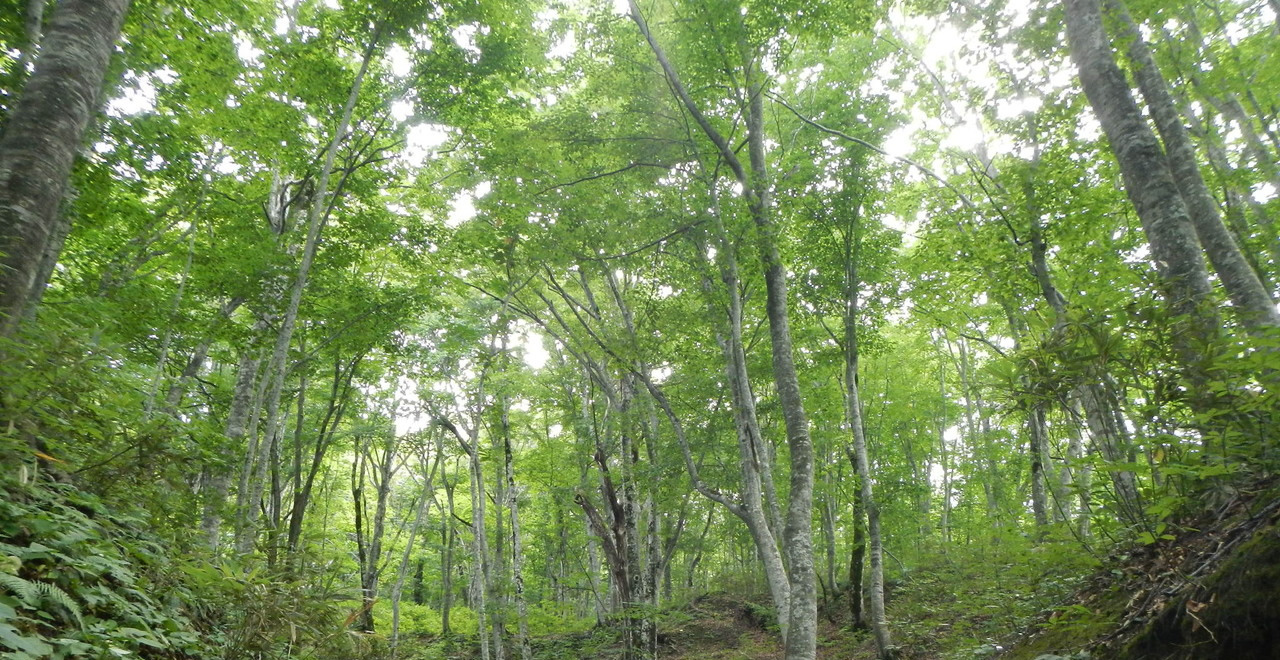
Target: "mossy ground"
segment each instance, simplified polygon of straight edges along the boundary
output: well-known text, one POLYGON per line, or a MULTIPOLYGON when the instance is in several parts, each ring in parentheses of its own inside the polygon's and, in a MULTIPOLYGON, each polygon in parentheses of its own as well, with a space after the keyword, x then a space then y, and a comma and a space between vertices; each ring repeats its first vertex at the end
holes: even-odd
POLYGON ((1183 521, 1174 537, 1114 555, 1069 602, 1056 609, 1039 624, 1040 631, 1018 640, 1004 657, 1033 658, 1046 653, 1066 655, 1085 649, 1094 659, 1128 658, 1195 659, 1280 657, 1280 499, 1273 483, 1258 487, 1217 509, 1183 521))

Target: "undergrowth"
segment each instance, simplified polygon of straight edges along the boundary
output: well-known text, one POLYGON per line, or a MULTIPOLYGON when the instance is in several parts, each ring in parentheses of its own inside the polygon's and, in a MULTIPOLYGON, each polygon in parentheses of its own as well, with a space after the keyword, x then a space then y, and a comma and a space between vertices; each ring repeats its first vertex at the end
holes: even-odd
POLYGON ((0 656, 16 660, 119 657, 160 658, 358 658, 378 651, 372 639, 346 630, 352 603, 349 595, 319 588, 315 576, 248 566, 196 556, 175 558, 158 538, 149 533, 141 517, 119 512, 119 506, 107 507, 99 498, 68 485, 23 483, 12 474, 0 474, 0 656))

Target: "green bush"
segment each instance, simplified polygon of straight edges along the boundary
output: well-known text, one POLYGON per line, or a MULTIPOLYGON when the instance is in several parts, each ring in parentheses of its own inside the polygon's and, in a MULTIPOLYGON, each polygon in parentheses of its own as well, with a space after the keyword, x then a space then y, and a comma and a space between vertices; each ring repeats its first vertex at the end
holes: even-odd
POLYGON ((595 618, 582 618, 577 615, 572 605, 552 602, 531 604, 528 609, 528 623, 531 636, 546 636, 579 633, 587 631, 593 628, 595 624, 595 618))
MULTIPOLYGON (((399 632, 401 636, 427 636, 431 637, 440 636, 442 629, 441 614, 429 606, 406 601, 401 601, 400 606, 399 632)), ((374 607, 375 628, 386 635, 390 634, 392 623, 392 607, 390 602, 385 600, 379 600, 374 607)))
POLYGON ((6 479, 0 482, 0 652, 13 659, 95 657, 106 654, 164 658, 209 657, 216 654, 214 644, 196 631, 186 604, 191 594, 170 579, 171 571, 161 546, 141 532, 133 520, 109 514, 94 497, 69 487, 22 484, 6 479))

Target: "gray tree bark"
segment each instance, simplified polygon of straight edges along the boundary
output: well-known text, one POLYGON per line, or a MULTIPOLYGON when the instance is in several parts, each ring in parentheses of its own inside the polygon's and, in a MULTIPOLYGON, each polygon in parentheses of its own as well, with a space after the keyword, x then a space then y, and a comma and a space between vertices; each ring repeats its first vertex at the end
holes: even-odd
POLYGON ((441 580, 441 636, 448 640, 453 634, 450 621, 453 598, 453 576, 454 566, 453 555, 456 533, 455 519, 454 492, 455 482, 449 481, 449 473, 446 469, 442 474, 442 482, 446 496, 447 510, 442 519, 441 580))
POLYGON ((44 14, 50 0, 27 0, 24 16, 24 29, 26 33, 27 42, 20 55, 16 67, 21 75, 25 75, 28 69, 34 61, 39 50, 44 28, 44 14))
POLYGON ((1105 0, 1107 10, 1118 20, 1120 41, 1127 44, 1127 55, 1133 67, 1134 75, 1162 139, 1169 168, 1183 199, 1201 245, 1245 326, 1256 331, 1280 326, 1280 313, 1223 222, 1217 203, 1204 181, 1197 160, 1196 151, 1162 74, 1157 65, 1148 46, 1122 0, 1105 0))
POLYGON ((895 652, 885 612, 883 550, 879 508, 873 494, 872 474, 868 456, 858 382, 858 313, 857 294, 859 289, 856 238, 846 235, 846 248, 844 294, 844 331, 843 342, 845 401, 846 414, 853 438, 852 461, 859 477, 861 506, 866 512, 869 547, 870 569, 867 597, 869 602, 870 616, 868 623, 875 637, 880 659, 894 658, 895 652))
MULTIPOLYGON (((392 615, 390 642, 390 658, 394 660, 397 654, 399 638, 399 620, 401 596, 416 538, 424 520, 428 517, 430 506, 435 497, 434 478, 439 470, 443 457, 442 433, 436 433, 435 454, 421 491, 417 509, 406 542, 391 595, 392 615)), ((425 467, 427 450, 423 449, 419 457, 419 465, 425 467)))
POLYGON ((766 312, 769 323, 774 379, 782 410, 790 454, 790 494, 783 533, 783 543, 789 587, 785 653, 787 660, 810 660, 816 656, 817 626, 817 590, 812 539, 813 449, 794 360, 789 322, 787 278, 775 237, 778 229, 773 215, 765 147, 762 75, 758 61, 744 54, 744 75, 747 82, 748 105, 746 119, 749 167, 745 167, 728 141, 708 120, 688 93, 677 72, 652 34, 635 0, 629 0, 630 15, 647 41, 680 103, 716 148, 743 188, 751 217, 758 230, 758 249, 765 276, 766 290, 766 312))
POLYGON ((0 337, 12 336, 46 284, 41 267, 52 240, 65 235, 70 222, 60 208, 85 131, 98 108, 107 67, 129 5, 129 0, 63 0, 57 4, 43 36, 43 44, 32 72, 0 138, 0 337))
MULTIPOLYGON (((226 422, 225 435, 232 450, 236 450, 245 439, 254 401, 254 393, 261 362, 258 347, 251 345, 243 352, 237 372, 237 377, 233 392, 231 405, 226 422)), ((221 534, 222 511, 225 506, 230 484, 230 472, 226 469, 210 476, 212 494, 205 498, 202 528, 209 547, 217 551, 221 534)))
POLYGON ((1166 302, 1174 316, 1174 347, 1193 390, 1193 400, 1206 397, 1205 387, 1208 380, 1204 363, 1206 345, 1216 338, 1220 326, 1212 300, 1212 292, 1196 233, 1185 204, 1158 141, 1145 122, 1131 94, 1127 81, 1115 61, 1103 26, 1099 0, 1065 0, 1068 43, 1086 95, 1110 143, 1121 169, 1127 194, 1136 210, 1149 243, 1166 302))
POLYGON ((501 422, 503 439, 504 465, 504 476, 506 483, 506 504, 509 511, 512 545, 512 575, 514 594, 517 610, 517 641, 520 652, 521 660, 532 660, 532 651, 529 637, 527 608, 523 570, 523 553, 518 500, 518 491, 516 487, 510 431, 508 408, 504 397, 501 422))
MULTIPOLYGON (((360 67, 354 79, 339 122, 327 148, 308 216, 308 229, 297 274, 294 279, 273 350, 265 374, 269 384, 266 401, 266 416, 267 424, 265 442, 273 442, 278 433, 280 422, 279 408, 284 381, 287 373, 286 362, 303 294, 306 288, 311 267, 318 248, 320 235, 332 207, 329 197, 329 184, 339 148, 349 130, 354 109, 377 46, 380 30, 376 28, 363 55, 360 67)), ((246 552, 251 546, 256 527, 256 510, 262 491, 266 468, 265 451, 259 457, 252 471, 244 500, 237 542, 241 553, 246 552)))
MULTIPOLYGON (((472 605, 477 617, 477 636, 480 642, 481 660, 489 660, 491 656, 489 597, 492 582, 489 544, 486 527, 486 488, 478 445, 481 408, 484 398, 483 389, 476 394, 470 411, 471 423, 466 430, 466 439, 453 423, 441 419, 437 423, 453 434, 468 457, 473 540, 473 573, 472 586, 475 597, 472 605)), ((483 384, 485 376, 482 372, 479 380, 483 384)))

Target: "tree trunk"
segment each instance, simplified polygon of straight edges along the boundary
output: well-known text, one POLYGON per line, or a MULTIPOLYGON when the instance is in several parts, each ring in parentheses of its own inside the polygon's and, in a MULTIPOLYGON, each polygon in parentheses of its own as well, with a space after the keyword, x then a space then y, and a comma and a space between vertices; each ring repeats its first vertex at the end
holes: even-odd
MULTIPOLYGON (((860 487, 855 492, 852 507, 854 519, 854 535, 850 552, 848 598, 851 626, 855 629, 867 630, 869 626, 865 619, 863 610, 864 590, 864 566, 867 547, 866 539, 865 510, 861 500, 860 487)), ((856 462, 856 453, 850 452, 849 457, 851 462, 856 462)), ((856 475, 858 470, 856 464, 854 470, 856 475)))
POLYGON ((491 572, 486 527, 486 489, 479 454, 479 410, 483 397, 477 395, 476 408, 472 413, 472 425, 467 431, 469 439, 465 439, 454 425, 444 420, 437 422, 453 434, 468 458, 472 523, 472 544, 473 552, 472 589, 474 596, 472 607, 477 617, 477 637, 480 644, 481 660, 489 660, 491 656, 488 603, 491 584, 491 572))
POLYGON ((746 127, 750 170, 744 167, 735 150, 703 114, 685 88, 677 72, 650 31, 635 0, 629 0, 630 15, 647 41, 679 101, 705 135, 715 146, 743 188, 749 211, 758 233, 758 248, 766 282, 766 312, 769 323, 774 379, 783 415, 790 455, 790 492, 783 535, 788 583, 788 612, 784 639, 786 660, 810 660, 816 656, 817 627, 817 592, 812 539, 813 449, 794 360, 789 321, 787 279, 775 237, 778 228, 773 217, 765 149, 762 72, 758 70, 759 62, 747 59, 743 73, 747 84, 748 108, 746 127))
POLYGON ((532 660, 532 651, 529 637, 527 608, 523 570, 523 553, 519 514, 518 493, 515 482, 508 407, 504 396, 501 414, 501 424, 503 440, 505 491, 511 529, 512 549, 512 576, 515 600, 517 609, 518 642, 521 660, 532 660))
POLYGON ((0 136, 0 337, 10 337, 43 291, 42 266, 53 238, 66 234, 70 222, 60 208, 86 130, 98 108, 107 67, 129 5, 129 0, 61 0, 54 8, 32 73, 0 136))
MULTIPOLYGON (((390 652, 391 660, 395 660, 399 638, 399 620, 401 596, 415 542, 418 532, 430 510, 430 505, 434 499, 434 478, 440 466, 443 455, 443 444, 440 434, 437 434, 435 456, 420 493, 418 505, 405 546, 391 595, 392 615, 390 642, 390 652)), ((421 577, 422 566, 419 562, 414 592, 415 602, 421 604, 421 577)), ((419 465, 426 465, 425 449, 420 457, 419 465)))
POLYGON ((1033 513, 1038 529, 1037 536, 1043 535, 1043 529, 1049 522, 1049 508, 1047 492, 1048 451, 1046 416, 1045 406, 1042 402, 1036 401, 1030 405, 1027 421, 1029 436, 1029 455, 1031 466, 1031 493, 1033 513))
MULTIPOLYGON (((326 222, 332 206, 329 196, 329 184, 339 148, 348 132, 357 100, 377 46, 381 29, 377 26, 364 52, 359 69, 354 79, 339 122, 329 143, 308 214, 308 230, 303 247, 303 252, 276 338, 276 342, 265 374, 270 384, 266 399, 267 441, 274 441, 280 421, 278 413, 284 382, 287 372, 286 363, 302 297, 319 243, 320 233, 326 222)), ((248 510, 243 511, 242 547, 252 542, 256 518, 254 511, 261 496, 262 482, 265 466, 260 463, 254 468, 245 499, 248 510)))
POLYGON ((786 638, 786 660, 809 660, 816 657, 817 627, 817 596, 812 537, 812 503, 814 472, 813 447, 794 361, 791 335, 789 327, 788 292, 785 269, 774 236, 778 229, 770 213, 769 186, 764 158, 763 93, 757 80, 750 88, 749 148, 752 165, 752 180, 743 183, 754 188, 754 199, 748 202, 759 231, 759 245, 766 283, 766 309, 769 322, 774 378, 783 414, 790 452, 790 489, 783 535, 790 590, 788 631, 786 638))
POLYGON ((362 600, 362 607, 357 623, 360 630, 369 633, 374 633, 373 607, 377 599, 383 556, 383 542, 387 509, 393 479, 398 468, 397 459, 398 442, 393 429, 387 429, 381 447, 375 447, 373 438, 362 442, 357 439, 356 460, 352 472, 352 488, 362 600), (366 468, 374 486, 375 498, 373 515, 369 516, 364 495, 366 468))
POLYGON ((27 0, 24 15, 24 30, 26 34, 27 42, 23 48, 17 62, 16 70, 19 77, 25 76, 29 68, 39 53, 44 27, 44 13, 50 0, 27 0))
POLYGON ((1207 396, 1206 349, 1216 339, 1220 327, 1212 299, 1212 292, 1194 226, 1155 135, 1151 132, 1133 99, 1126 79, 1114 60, 1102 23, 1099 0, 1065 0, 1068 43, 1084 90, 1119 162, 1127 193, 1136 210, 1148 240, 1167 304, 1174 316, 1174 347, 1191 386, 1193 405, 1202 408, 1207 396))
POLYGON ((1122 0, 1104 0, 1108 11, 1118 20, 1120 41, 1127 44, 1127 53, 1140 89, 1163 141, 1168 165, 1203 248, 1245 326, 1256 331, 1280 326, 1280 313, 1224 224, 1216 202, 1203 180, 1195 150, 1166 82, 1137 26, 1130 15, 1122 0))
MULTIPOLYGON (((176 415, 183 402, 189 384, 202 370, 213 343, 212 337, 206 337, 192 351, 180 375, 168 388, 165 399, 165 410, 172 415, 176 415)), ((221 307, 218 316, 213 323, 210 331, 228 319, 244 302, 243 298, 232 298, 221 307)))
MULTIPOLYGON (((352 391, 352 381, 365 354, 360 352, 345 367, 340 358, 335 357, 334 370, 326 413, 315 435, 315 443, 306 476, 294 490, 287 537, 287 548, 291 555, 296 553, 300 544, 303 521, 311 498, 315 480, 322 466, 326 453, 334 438, 338 426, 342 420, 352 391)), ((300 444, 296 449, 301 450, 300 444)))
MULTIPOLYGON (((1107 382, 1082 384, 1076 388, 1075 395, 1081 402, 1085 412, 1085 420, 1096 449, 1100 451, 1105 461, 1113 465, 1128 463, 1127 455, 1129 443, 1128 434, 1116 418, 1118 413, 1112 410, 1113 394, 1109 393, 1107 382)), ((1120 470, 1108 469, 1114 489, 1118 516, 1122 521, 1132 524, 1140 524, 1143 520, 1143 507, 1133 471, 1128 469, 1120 470)))
MULTIPOLYGON (((870 619, 868 623, 875 637, 879 657, 886 660, 895 656, 885 611, 884 588, 883 549, 878 505, 874 498, 871 470, 868 455, 858 381, 859 352, 858 321, 859 312, 858 299, 860 284, 858 269, 860 254, 859 218, 855 217, 844 235, 843 330, 842 344, 844 363, 843 379, 845 411, 853 442, 849 457, 858 476, 860 505, 866 511, 870 561, 869 592, 870 619)), ((861 591, 850 584, 851 591, 861 591)), ((951 494, 947 493, 943 496, 949 500, 951 494)))
MULTIPOLYGON (((230 451, 236 451, 245 440, 248 423, 252 412, 255 388, 261 363, 258 347, 251 345, 243 353, 237 372, 237 378, 233 391, 231 406, 226 422, 225 433, 230 451)), ((222 515, 230 485, 230 472, 226 467, 210 476, 212 493, 205 498, 202 528, 209 547, 215 552, 218 548, 221 531, 222 515)))
POLYGON ((447 639, 452 636, 450 619, 453 597, 453 551, 456 532, 455 522, 456 516, 454 504, 454 488, 455 484, 448 479, 448 471, 442 474, 443 485, 446 495, 447 511, 442 520, 441 597, 441 636, 447 639))

